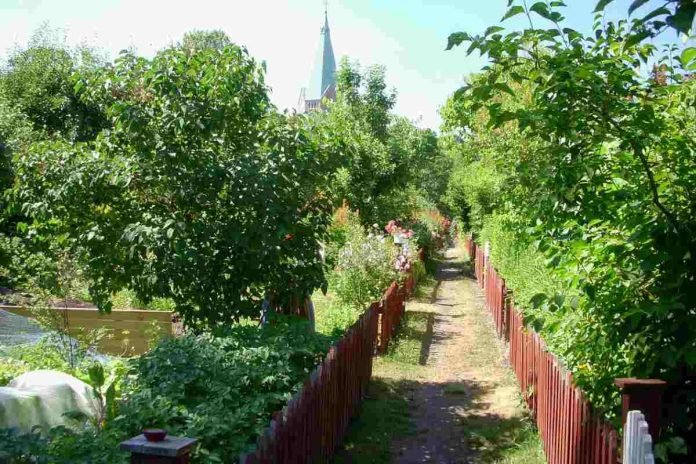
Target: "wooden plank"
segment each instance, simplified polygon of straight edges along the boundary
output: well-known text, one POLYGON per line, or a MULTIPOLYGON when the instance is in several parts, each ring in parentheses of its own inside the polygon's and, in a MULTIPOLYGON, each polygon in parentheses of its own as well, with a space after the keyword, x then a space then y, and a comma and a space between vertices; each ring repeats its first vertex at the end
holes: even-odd
MULTIPOLYGON (((113 310, 109 313, 99 313, 98 309, 88 308, 66 308, 70 317, 78 317, 84 319, 106 319, 118 321, 145 321, 154 320, 162 322, 171 322, 173 312, 167 311, 141 310, 113 310)), ((31 309, 25 307, 5 305, 0 305, 0 310, 4 310, 25 317, 35 317, 31 309)), ((64 308, 53 308, 59 311, 64 311, 64 308)))
POLYGON ((159 329, 168 333, 172 333, 172 323, 131 321, 119 321, 83 320, 69 318, 69 325, 71 329, 84 329, 88 330, 95 329, 104 328, 112 330, 116 332, 127 331, 144 333, 149 330, 152 330, 153 324, 159 329))

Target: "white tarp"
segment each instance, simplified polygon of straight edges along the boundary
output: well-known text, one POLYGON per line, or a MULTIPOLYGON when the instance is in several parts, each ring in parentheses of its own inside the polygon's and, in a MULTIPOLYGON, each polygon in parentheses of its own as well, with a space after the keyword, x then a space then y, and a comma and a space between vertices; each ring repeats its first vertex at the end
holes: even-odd
POLYGON ((0 428, 15 428, 21 433, 26 433, 31 431, 33 427, 40 426, 44 430, 58 426, 76 426, 75 420, 70 418, 65 414, 78 412, 88 418, 97 417, 98 403, 90 386, 76 378, 62 372, 47 370, 40 370, 26 373, 12 380, 7 387, 0 387, 0 428))

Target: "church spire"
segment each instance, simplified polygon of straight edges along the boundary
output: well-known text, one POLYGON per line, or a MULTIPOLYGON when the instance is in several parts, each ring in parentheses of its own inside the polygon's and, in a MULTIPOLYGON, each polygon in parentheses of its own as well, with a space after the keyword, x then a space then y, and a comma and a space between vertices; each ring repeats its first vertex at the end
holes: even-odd
POLYGON ((327 93, 332 94, 335 92, 336 80, 336 63, 331 39, 328 15, 328 2, 325 1, 325 19, 324 24, 321 30, 321 37, 320 46, 316 57, 315 66, 311 77, 310 86, 307 93, 306 98, 313 100, 321 100, 327 93))

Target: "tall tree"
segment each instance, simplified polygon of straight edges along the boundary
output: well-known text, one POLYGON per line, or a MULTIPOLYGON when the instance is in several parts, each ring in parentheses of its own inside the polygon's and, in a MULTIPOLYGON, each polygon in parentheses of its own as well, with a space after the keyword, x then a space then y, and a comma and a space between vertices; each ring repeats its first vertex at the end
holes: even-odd
POLYGON ((221 50, 228 46, 232 45, 232 42, 228 35, 222 30, 195 30, 186 33, 181 41, 180 46, 184 49, 189 51, 206 49, 221 50))

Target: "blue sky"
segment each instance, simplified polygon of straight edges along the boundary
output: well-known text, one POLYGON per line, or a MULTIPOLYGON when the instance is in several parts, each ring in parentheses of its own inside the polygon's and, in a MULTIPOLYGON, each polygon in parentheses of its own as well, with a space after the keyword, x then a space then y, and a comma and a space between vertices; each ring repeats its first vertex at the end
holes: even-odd
MULTIPOLYGON (((86 43, 104 49, 112 59, 123 48, 134 47, 148 57, 192 29, 222 29, 238 44, 246 46, 252 55, 267 63, 267 81, 272 89, 272 99, 281 108, 294 108, 301 88, 308 85, 323 18, 323 0, 68 0, 0 0, 0 54, 17 44, 25 43, 31 34, 47 20, 52 27, 63 28, 69 44, 86 43)), ((419 119, 422 126, 436 128, 439 124, 438 109, 452 92, 462 85, 464 77, 480 68, 485 63, 476 56, 466 57, 463 49, 445 52, 448 34, 458 31, 477 33, 498 22, 506 10, 507 0, 329 0, 329 14, 336 57, 349 56, 363 65, 380 64, 386 65, 389 84, 396 88, 399 96, 396 111, 412 119, 419 119)), ((566 0, 569 27, 587 31, 591 26, 594 0, 566 0)), ((616 0, 607 13, 611 17, 624 14, 631 0, 616 0)), ((514 27, 516 23, 510 20, 508 27, 514 27)))

